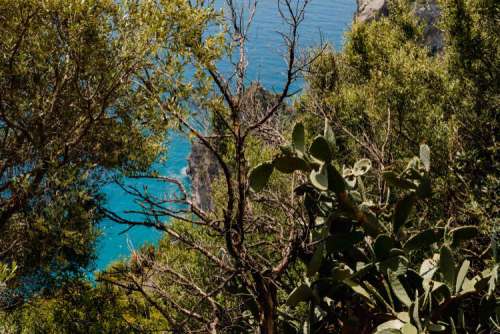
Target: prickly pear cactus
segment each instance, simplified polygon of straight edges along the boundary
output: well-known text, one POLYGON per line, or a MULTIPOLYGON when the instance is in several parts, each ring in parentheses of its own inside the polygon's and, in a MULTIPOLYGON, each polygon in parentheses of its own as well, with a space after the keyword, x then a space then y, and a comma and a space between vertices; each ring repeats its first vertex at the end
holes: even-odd
POLYGON ((303 204, 315 219, 310 235, 311 252, 306 262, 303 282, 290 293, 284 313, 305 302, 309 310, 307 318, 303 321, 291 320, 290 325, 296 332, 319 333, 328 328, 342 329, 334 332, 379 333, 458 333, 472 330, 476 333, 488 333, 498 327, 500 312, 498 293, 498 263, 482 260, 483 271, 471 270, 471 261, 462 259, 461 245, 479 232, 473 225, 451 228, 445 224, 438 224, 426 229, 410 228, 416 208, 432 195, 431 177, 431 151, 427 145, 421 145, 419 155, 411 159, 403 171, 383 170, 382 177, 387 187, 399 195, 394 203, 374 203, 365 188, 373 164, 367 159, 361 159, 352 166, 338 166, 335 162, 336 144, 332 129, 326 123, 323 135, 315 137, 310 145, 306 144, 304 126, 298 123, 293 130, 292 143, 281 148, 281 153, 272 160, 258 166, 249 173, 250 188, 257 192, 264 189, 273 172, 289 174, 296 173, 303 175, 304 183, 296 188, 295 193, 303 197, 303 204), (469 319, 465 316, 471 307, 480 308, 481 319, 469 319))

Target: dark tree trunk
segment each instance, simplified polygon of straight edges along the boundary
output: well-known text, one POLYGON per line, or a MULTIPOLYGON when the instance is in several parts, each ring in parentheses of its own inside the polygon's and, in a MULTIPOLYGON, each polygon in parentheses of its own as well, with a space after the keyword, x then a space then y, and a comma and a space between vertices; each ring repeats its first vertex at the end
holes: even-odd
POLYGON ((277 292, 274 283, 271 278, 267 278, 259 273, 253 275, 255 280, 256 286, 256 291, 258 300, 259 312, 259 326, 260 334, 272 334, 276 332, 276 316, 277 296, 277 292))

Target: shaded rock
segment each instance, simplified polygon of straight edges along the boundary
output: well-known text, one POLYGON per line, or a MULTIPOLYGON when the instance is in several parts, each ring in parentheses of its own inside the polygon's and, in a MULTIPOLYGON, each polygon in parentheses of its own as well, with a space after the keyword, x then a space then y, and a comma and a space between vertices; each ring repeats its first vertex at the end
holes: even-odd
POLYGON ((203 144, 198 141, 194 141, 192 144, 191 153, 188 160, 188 168, 187 172, 191 179, 191 191, 194 203, 195 204, 204 210, 211 210, 213 207, 211 196, 211 186, 219 174, 219 167, 215 157, 203 144))
POLYGON ((437 0, 429 0, 424 3, 416 5, 415 12, 421 21, 425 23, 424 32, 425 44, 429 46, 432 52, 435 53, 439 52, 444 48, 443 39, 443 35, 442 31, 437 27, 438 23, 441 13, 441 11, 437 3, 437 0))

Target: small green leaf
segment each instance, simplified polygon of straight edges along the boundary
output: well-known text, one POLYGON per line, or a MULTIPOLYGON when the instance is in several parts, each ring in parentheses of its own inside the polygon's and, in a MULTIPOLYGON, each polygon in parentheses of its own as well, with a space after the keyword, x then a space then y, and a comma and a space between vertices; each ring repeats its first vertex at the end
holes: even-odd
POLYGON ((418 330, 422 330, 422 327, 419 312, 419 305, 418 290, 416 290, 416 294, 414 303, 411 304, 410 309, 412 318, 417 327, 418 330))
POLYGON ((302 334, 311 334, 310 321, 310 319, 306 319, 304 322, 302 330, 302 334))
POLYGON ((454 334, 458 334, 457 331, 453 318, 450 317, 451 333, 454 334))
POLYGON ((309 277, 314 275, 319 269, 322 263, 324 254, 324 249, 322 245, 320 245, 315 251, 307 266, 307 274, 309 277))
POLYGON ((313 157, 323 162, 330 162, 332 158, 332 154, 329 143, 328 142, 323 136, 319 136, 314 139, 314 140, 310 147, 309 152, 313 157))
POLYGON ((325 121, 324 136, 325 138, 329 144, 331 149, 332 153, 335 151, 336 143, 336 141, 334 133, 331 127, 328 123, 328 121, 325 117, 325 121))
POLYGON ((442 325, 435 324, 431 324, 427 326, 427 329, 431 332, 442 332, 446 330, 446 327, 442 325))
POLYGON ((288 174, 298 170, 304 171, 308 171, 308 166, 305 160, 302 159, 297 157, 282 156, 274 159, 273 164, 276 169, 283 173, 284 173, 288 174))
POLYGON ((497 290, 498 276, 499 265, 498 264, 494 266, 491 272, 491 275, 488 281, 488 286, 487 297, 489 298, 494 295, 494 294, 497 290))
POLYGON ((455 247, 459 246, 460 242, 469 240, 475 237, 478 233, 478 228, 474 226, 461 226, 450 230, 449 234, 451 235, 452 239, 452 246, 455 247))
POLYGON ((395 173, 391 171, 384 171, 382 175, 384 179, 387 183, 388 185, 403 189, 404 190, 413 190, 417 188, 417 187, 414 183, 410 181, 400 177, 395 173))
POLYGON ((452 292, 455 282, 456 275, 455 274, 455 268, 454 261, 451 250, 446 244, 441 247, 440 254, 439 267, 440 271, 443 276, 443 280, 447 285, 452 292))
POLYGON ((411 212, 415 202, 415 194, 412 193, 407 195, 397 202, 394 210, 393 219, 393 233, 397 233, 401 227, 405 224, 411 212))
POLYGON ((431 197, 432 193, 432 190, 430 178, 426 175, 425 175, 420 179, 420 183, 416 191, 417 195, 421 198, 425 199, 431 197))
POLYGON ((400 329, 404 326, 404 323, 401 321, 397 319, 393 319, 385 322, 377 326, 377 332, 375 333, 379 333, 381 331, 389 329, 399 330, 400 329))
POLYGON ((420 160, 421 160, 425 170, 428 172, 429 172, 430 168, 430 149, 428 145, 424 144, 423 144, 421 145, 420 146, 420 160))
POLYGON ((395 296, 405 305, 408 307, 411 305, 411 301, 405 289, 399 279, 397 274, 389 269, 388 274, 389 282, 393 291, 395 296))
POLYGON ((258 192, 262 190, 266 186, 273 171, 273 165, 268 162, 261 164, 257 166, 250 172, 249 179, 250 186, 254 191, 258 192))
POLYGON ((406 323, 401 329, 402 334, 418 334, 418 331, 416 327, 409 323, 406 323))
POLYGON ((355 292, 360 295, 364 297, 368 300, 373 303, 375 303, 375 301, 367 291, 361 285, 354 281, 350 279, 345 279, 343 282, 348 286, 355 292))
POLYGON ((304 284, 302 284, 293 290, 289 296, 287 300, 287 304, 292 307, 294 307, 300 302, 305 302, 309 300, 312 296, 312 291, 308 285, 304 284))
POLYGON ((327 168, 328 178, 328 188, 338 194, 345 191, 346 189, 346 184, 344 179, 340 174, 336 168, 331 164, 328 164, 327 168))
POLYGON ((305 133, 304 126, 302 123, 298 123, 294 126, 292 134, 292 143, 295 149, 301 153, 303 154, 305 151, 305 133))
POLYGON ((475 290, 475 285, 479 280, 479 278, 477 276, 472 279, 471 280, 466 278, 465 278, 463 283, 462 286, 462 293, 466 293, 471 292, 475 290))
POLYGON ((319 170, 320 171, 313 170, 311 171, 310 176, 310 180, 314 187, 315 187, 320 190, 324 190, 323 191, 328 189, 328 177, 327 168, 325 164, 324 165, 323 164, 319 170))
POLYGON ((411 287, 420 287, 422 286, 423 278, 414 270, 410 268, 409 268, 405 275, 404 276, 404 280, 406 284, 411 287))
POLYGON ((438 268, 436 261, 433 259, 425 259, 422 263, 420 267, 419 274, 425 280, 431 280, 438 268))
POLYGON ((498 276, 498 271, 499 265, 495 265, 492 269, 487 269, 483 271, 479 274, 475 276, 471 281, 467 280, 464 284, 464 290, 476 290, 480 291, 491 288, 493 283, 497 280, 498 276))
POLYGON ((356 176, 361 176, 365 174, 371 169, 372 165, 371 161, 368 159, 362 159, 358 161, 357 161, 354 166, 353 169, 353 174, 356 176))
POLYGON ((465 260, 462 264, 458 273, 455 287, 455 292, 458 294, 461 290, 468 271, 469 270, 470 262, 471 261, 465 260))
POLYGON ((408 239, 403 248, 407 251, 422 250, 427 248, 434 243, 440 241, 444 236, 444 228, 436 228, 432 229, 428 229, 415 235, 408 239))
POLYGON ((374 245, 374 251, 378 261, 383 260, 389 257, 391 249, 393 249, 397 247, 397 245, 396 241, 387 235, 383 234, 380 234, 376 239, 374 245))
POLYGON ((380 262, 376 263, 377 269, 382 272, 387 272, 389 269, 397 275, 402 275, 406 273, 408 269, 408 259, 402 256, 395 256, 397 257, 392 257, 380 262))

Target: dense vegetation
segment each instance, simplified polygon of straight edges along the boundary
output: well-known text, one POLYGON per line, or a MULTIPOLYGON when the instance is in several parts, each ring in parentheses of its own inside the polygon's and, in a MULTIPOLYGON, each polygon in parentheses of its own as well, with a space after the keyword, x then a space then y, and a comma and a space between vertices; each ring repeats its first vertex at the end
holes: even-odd
POLYGON ((426 45, 425 26, 414 13, 415 1, 390 0, 387 17, 353 24, 342 51, 336 52, 326 44, 303 54, 298 48, 298 36, 308 1, 280 0, 280 13, 284 22, 287 70, 282 90, 272 95, 247 79, 246 38, 253 11, 243 12, 230 0, 225 17, 202 1, 0 0, 0 139, 0 333, 197 333, 493 333, 500 330, 498 211, 498 110, 500 102, 500 9, 496 0, 442 0, 439 24, 445 48, 433 51, 426 45), (211 186, 211 204, 208 208, 194 201, 187 186, 168 175, 159 175, 149 167, 166 156, 166 134, 175 131, 188 135, 219 166, 211 186), (89 281, 99 221, 105 217, 127 228, 145 226, 165 232, 158 246, 146 246, 132 253, 129 260, 116 263, 89 281), (101 186, 112 181, 117 182, 141 204, 132 219, 105 208, 101 186), (160 196, 122 183, 122 177, 153 180, 176 190, 160 196), (231 56, 235 59, 234 75, 226 79, 217 68, 218 59, 231 56), (302 75, 306 88, 296 96, 290 87, 302 75), (207 128, 195 121, 201 117, 210 120, 207 128))

